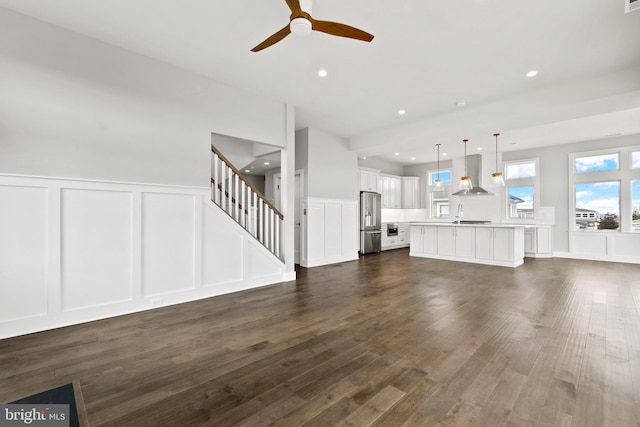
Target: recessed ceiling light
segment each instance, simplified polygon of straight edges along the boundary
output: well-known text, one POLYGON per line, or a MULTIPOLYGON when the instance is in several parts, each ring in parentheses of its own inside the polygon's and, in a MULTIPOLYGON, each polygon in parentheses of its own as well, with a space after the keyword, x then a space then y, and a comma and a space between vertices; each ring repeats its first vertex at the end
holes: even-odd
POLYGON ((412 157, 411 160, 416 160, 416 158, 414 157, 412 157))
POLYGON ((398 114, 401 115, 402 115, 406 114, 406 110, 402 109, 400 109, 399 111, 398 109, 398 114))
POLYGON ((526 77, 530 78, 536 76, 538 73, 538 71, 534 70, 532 70, 526 73, 526 77))
POLYGON ((245 173, 250 173, 251 172, 248 168, 247 170, 246 168, 245 173))
POLYGON ((264 165, 268 165, 271 163, 268 162, 264 162, 264 165))
POLYGON ((401 154, 397 152, 396 151, 395 156, 399 156, 401 154))
POLYGON ((477 147, 477 151, 481 151, 484 149, 481 147, 477 147))
POLYGON ((366 156, 362 156, 361 159, 367 159, 367 157, 366 156))
POLYGON ((320 69, 318 72, 318 76, 321 77, 326 77, 328 73, 327 74, 327 70, 323 69, 320 69))
POLYGON ((447 154, 448 153, 444 152, 443 151, 442 156, 447 156, 447 154))

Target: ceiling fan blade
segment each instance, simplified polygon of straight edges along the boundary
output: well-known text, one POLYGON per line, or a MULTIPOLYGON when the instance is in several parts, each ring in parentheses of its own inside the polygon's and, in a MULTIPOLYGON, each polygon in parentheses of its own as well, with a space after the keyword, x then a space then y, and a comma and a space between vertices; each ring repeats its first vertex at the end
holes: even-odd
POLYGON ((299 16, 302 12, 299 0, 285 0, 291 11, 294 16, 299 16))
POLYGON ((310 20, 312 24, 312 29, 318 31, 337 36, 345 37, 370 42, 374 37, 373 35, 357 28, 344 24, 328 21, 316 20, 312 18, 310 20))
POLYGON ((271 46, 285 38, 285 37, 291 33, 289 24, 280 30, 269 37, 258 45, 251 49, 252 52, 257 52, 271 46))

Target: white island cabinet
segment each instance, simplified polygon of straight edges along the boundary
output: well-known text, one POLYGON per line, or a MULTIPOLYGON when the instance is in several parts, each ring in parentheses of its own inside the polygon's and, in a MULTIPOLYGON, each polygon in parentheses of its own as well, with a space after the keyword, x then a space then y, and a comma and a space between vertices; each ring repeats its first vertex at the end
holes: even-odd
POLYGON ((427 255, 437 254, 437 227, 425 225, 426 226, 411 226, 410 231, 410 243, 411 251, 427 255))
POLYGON ((510 267, 516 267, 524 263, 524 232, 525 226, 505 224, 476 224, 472 225, 444 223, 413 223, 411 227, 410 256, 424 257, 510 267))

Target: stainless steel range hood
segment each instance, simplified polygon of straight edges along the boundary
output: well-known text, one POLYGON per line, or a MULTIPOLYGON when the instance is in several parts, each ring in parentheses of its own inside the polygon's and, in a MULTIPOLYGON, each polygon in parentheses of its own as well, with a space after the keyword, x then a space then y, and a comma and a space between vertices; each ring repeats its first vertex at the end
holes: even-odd
POLYGON ((475 154, 473 155, 468 155, 466 159, 467 165, 467 175, 471 177, 472 184, 474 184, 473 188, 469 190, 460 190, 451 194, 457 196, 486 195, 492 195, 494 194, 486 190, 479 186, 482 168, 482 156, 479 154, 475 154))

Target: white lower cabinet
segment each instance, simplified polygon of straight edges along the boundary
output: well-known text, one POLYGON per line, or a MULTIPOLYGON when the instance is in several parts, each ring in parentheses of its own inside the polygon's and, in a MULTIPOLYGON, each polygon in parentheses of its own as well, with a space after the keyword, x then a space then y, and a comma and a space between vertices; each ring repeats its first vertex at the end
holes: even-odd
POLYGON ((475 228, 471 227, 456 227, 454 231, 455 231, 455 253, 457 257, 474 258, 476 249, 476 243, 475 228))
POLYGON ((451 256, 455 256, 456 251, 455 244, 455 227, 443 227, 437 227, 437 254, 440 255, 451 256))
POLYGON ((510 262, 514 260, 514 258, 518 251, 514 247, 514 237, 515 229, 505 228, 476 228, 476 257, 480 259, 510 262))
POLYGON ((476 236, 476 241, 478 242, 476 246, 476 257, 480 259, 491 260, 493 259, 494 242, 493 233, 494 235, 493 228, 475 228, 476 236))
POLYGON ((523 264, 524 252, 524 227, 485 227, 427 225, 412 225, 410 235, 410 255, 414 256, 459 261, 513 267, 523 264))
POLYGON ((400 248, 404 247, 408 247, 410 242, 410 228, 408 223, 398 223, 398 234, 395 236, 387 236, 387 224, 383 222, 382 233, 382 238, 381 249, 383 250, 400 248))
POLYGON ((437 231, 438 238, 437 249, 437 253, 440 255, 475 258, 475 227, 466 227, 440 226, 437 231))
POLYGON ((424 254, 437 254, 438 249, 437 244, 438 240, 437 235, 437 227, 433 226, 412 226, 410 229, 410 247, 412 252, 424 254))
POLYGON ((549 225, 540 225, 535 227, 527 228, 525 231, 524 242, 525 240, 524 250, 526 257, 553 257, 553 227, 549 225))

